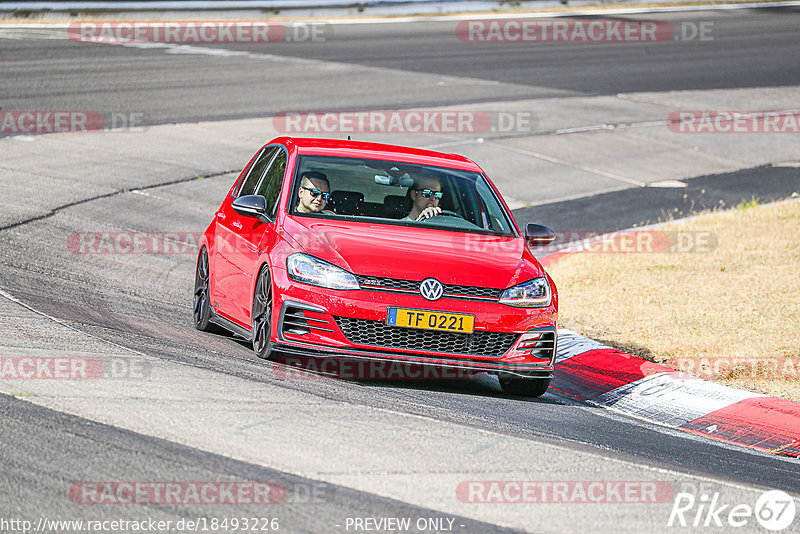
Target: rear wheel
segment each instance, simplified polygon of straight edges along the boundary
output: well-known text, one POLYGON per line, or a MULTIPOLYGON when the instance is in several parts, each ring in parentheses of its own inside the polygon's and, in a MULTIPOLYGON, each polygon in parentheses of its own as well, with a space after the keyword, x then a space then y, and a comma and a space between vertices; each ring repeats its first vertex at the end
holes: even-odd
POLYGON ((549 387, 551 380, 550 378, 501 378, 500 383, 504 392, 513 395, 536 397, 540 397, 546 392, 549 387))
POLYGON ((272 288, 270 275, 268 266, 264 265, 259 274, 254 294, 252 320, 253 348, 255 353, 259 358, 270 359, 272 355, 272 344, 270 340, 271 330, 272 308, 272 288))

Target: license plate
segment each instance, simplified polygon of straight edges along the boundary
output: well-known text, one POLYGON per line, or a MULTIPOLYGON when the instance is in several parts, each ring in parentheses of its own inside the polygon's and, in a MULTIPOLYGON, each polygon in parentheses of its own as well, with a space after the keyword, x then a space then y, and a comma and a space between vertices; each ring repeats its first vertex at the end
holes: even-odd
POLYGON ((405 327, 461 333, 469 334, 474 332, 474 316, 467 314, 461 314, 438 312, 423 310, 399 308, 395 308, 389 307, 387 314, 387 324, 392 326, 405 327))

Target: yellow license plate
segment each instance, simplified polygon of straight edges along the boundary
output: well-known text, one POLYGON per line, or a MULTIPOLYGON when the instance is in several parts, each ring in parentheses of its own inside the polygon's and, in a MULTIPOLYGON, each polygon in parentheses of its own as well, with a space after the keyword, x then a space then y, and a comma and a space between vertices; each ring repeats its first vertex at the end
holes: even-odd
POLYGON ((457 314, 414 309, 396 308, 390 307, 387 311, 387 324, 394 326, 416 328, 469 334, 474 332, 474 316, 467 314, 457 314))

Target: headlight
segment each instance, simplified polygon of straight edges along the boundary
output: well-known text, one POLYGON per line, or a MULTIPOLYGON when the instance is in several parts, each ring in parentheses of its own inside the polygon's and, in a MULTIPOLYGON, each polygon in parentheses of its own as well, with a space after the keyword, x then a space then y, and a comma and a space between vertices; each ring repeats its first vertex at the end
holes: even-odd
POLYGON ((550 287, 546 277, 540 277, 507 289, 502 294, 499 302, 503 304, 519 307, 545 307, 550 305, 552 296, 550 287))
POLYGON ((354 275, 343 269, 327 262, 306 254, 296 253, 287 258, 287 268, 290 279, 308 284, 334 289, 350 290, 360 288, 357 280, 354 275))

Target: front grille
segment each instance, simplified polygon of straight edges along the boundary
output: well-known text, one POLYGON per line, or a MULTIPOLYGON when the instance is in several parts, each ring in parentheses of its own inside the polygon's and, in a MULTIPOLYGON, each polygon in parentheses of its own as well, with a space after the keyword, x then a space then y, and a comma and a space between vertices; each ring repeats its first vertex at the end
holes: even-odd
POLYGON ((388 289, 396 289, 412 291, 419 291, 420 282, 397 279, 365 276, 358 275, 357 279, 360 286, 367 286, 378 287, 388 289))
POLYGON ((466 296, 471 296, 485 298, 489 298, 494 300, 498 300, 503 292, 503 290, 499 289, 479 287, 454 285, 443 284, 444 288, 444 294, 448 294, 466 296))
POLYGON ((501 356, 513 346, 521 334, 476 331, 472 334, 459 334, 429 330, 413 329, 390 326, 380 321, 339 317, 335 317, 336 322, 348 340, 358 344, 432 352, 493 356, 501 356))
MULTIPOLYGON (((392 290, 409 291, 418 292, 421 281, 413 281, 398 279, 367 276, 358 275, 357 278, 360 286, 365 289, 378 288, 392 290)), ((443 284, 444 292, 444 296, 467 297, 475 297, 485 299, 499 300, 503 290, 499 289, 482 287, 443 284)))

